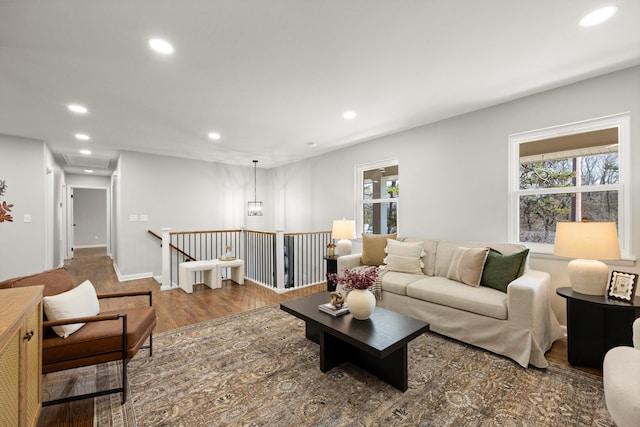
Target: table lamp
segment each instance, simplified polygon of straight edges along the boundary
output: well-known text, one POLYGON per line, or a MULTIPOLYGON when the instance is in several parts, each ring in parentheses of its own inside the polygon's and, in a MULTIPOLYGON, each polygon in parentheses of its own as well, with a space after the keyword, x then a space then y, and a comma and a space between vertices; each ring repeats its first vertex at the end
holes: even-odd
POLYGON ((574 291, 589 295, 605 295, 609 274, 608 266, 599 260, 612 260, 620 258, 619 244, 617 234, 617 227, 615 222, 584 222, 557 222, 556 227, 554 254, 560 256, 570 258, 577 258, 568 263, 568 272, 571 285, 574 291))
POLYGON ((351 253, 352 243, 349 239, 356 238, 355 221, 343 219, 342 220, 333 220, 332 235, 332 239, 339 239, 336 245, 336 252, 338 256, 347 255, 351 253))

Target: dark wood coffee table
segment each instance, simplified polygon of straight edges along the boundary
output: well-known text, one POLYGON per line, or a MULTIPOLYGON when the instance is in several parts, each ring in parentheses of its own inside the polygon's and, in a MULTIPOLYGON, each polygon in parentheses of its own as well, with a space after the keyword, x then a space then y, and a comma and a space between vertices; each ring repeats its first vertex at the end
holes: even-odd
POLYGON ((428 323, 378 307, 368 320, 355 320, 350 313, 336 318, 317 309, 319 305, 330 301, 329 292, 324 292, 281 303, 279 308, 305 321, 306 325, 306 337, 320 345, 320 371, 326 372, 344 362, 349 361, 373 374, 402 391, 406 391, 408 387, 408 357, 407 343, 428 330, 428 323))

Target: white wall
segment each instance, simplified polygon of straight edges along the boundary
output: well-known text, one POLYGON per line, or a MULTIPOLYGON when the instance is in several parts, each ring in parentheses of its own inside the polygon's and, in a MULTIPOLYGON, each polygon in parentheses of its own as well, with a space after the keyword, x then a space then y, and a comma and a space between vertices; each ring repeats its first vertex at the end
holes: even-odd
POLYGON ((12 209, 13 222, 0 222, 0 280, 44 270, 46 268, 45 229, 46 214, 45 209, 45 184, 46 180, 45 153, 45 147, 42 141, 4 135, 0 135, 0 180, 4 180, 7 186, 7 190, 0 200, 14 205, 12 209), (31 215, 31 222, 25 222, 24 215, 31 215))
POLYGON ((149 229, 160 235, 162 227, 169 227, 174 231, 188 231, 208 229, 237 229, 241 227, 258 230, 274 230, 272 194, 268 191, 272 186, 268 171, 258 168, 257 173, 258 188, 257 196, 269 208, 263 217, 246 217, 247 201, 253 199, 253 163, 244 168, 214 163, 130 152, 123 152, 119 159, 117 175, 114 180, 114 208, 116 212, 114 259, 120 275, 125 278, 156 275, 161 273, 160 243, 148 233, 149 229), (146 215, 149 221, 139 222, 140 215, 146 215), (131 215, 137 216, 138 221, 131 221, 131 215))

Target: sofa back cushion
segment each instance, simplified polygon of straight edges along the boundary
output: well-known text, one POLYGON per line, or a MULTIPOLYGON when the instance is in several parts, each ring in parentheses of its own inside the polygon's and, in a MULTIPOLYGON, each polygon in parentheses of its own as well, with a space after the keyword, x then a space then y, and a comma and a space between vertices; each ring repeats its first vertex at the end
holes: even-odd
POLYGON ((425 275, 432 276, 435 274, 435 267, 436 251, 438 242, 434 240, 410 237, 403 240, 403 241, 408 243, 415 242, 421 242, 424 250, 424 254, 422 258, 423 264, 424 264, 422 270, 425 275))
POLYGON ((458 242, 438 241, 436 249, 434 275, 438 276, 447 277, 447 276, 453 255, 457 247, 476 248, 481 248, 488 247, 496 250, 505 255, 523 251, 526 247, 520 244, 506 243, 469 242, 458 242))
POLYGON ((49 296, 56 295, 60 293, 68 291, 74 287, 72 280, 68 272, 63 268, 57 268, 28 276, 12 279, 6 282, 11 282, 10 287, 19 287, 40 285, 44 285, 43 296, 49 296))

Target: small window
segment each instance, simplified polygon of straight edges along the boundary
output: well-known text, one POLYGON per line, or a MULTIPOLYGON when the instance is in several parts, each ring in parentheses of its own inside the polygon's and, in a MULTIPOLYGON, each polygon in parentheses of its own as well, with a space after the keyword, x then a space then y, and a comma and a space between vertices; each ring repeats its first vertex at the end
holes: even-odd
POLYGON ((627 133, 625 125, 629 121, 619 116, 535 132, 511 136, 511 158, 510 239, 544 252, 551 252, 555 239, 555 224, 560 221, 579 221, 585 219, 592 221, 612 221, 617 223, 621 249, 627 248, 627 238, 624 207, 627 194, 623 191, 625 154, 628 148, 627 133))
POLYGON ((374 234, 385 234, 397 232, 397 226, 399 191, 398 161, 386 161, 357 166, 358 194, 358 207, 357 224, 359 233, 374 234))

